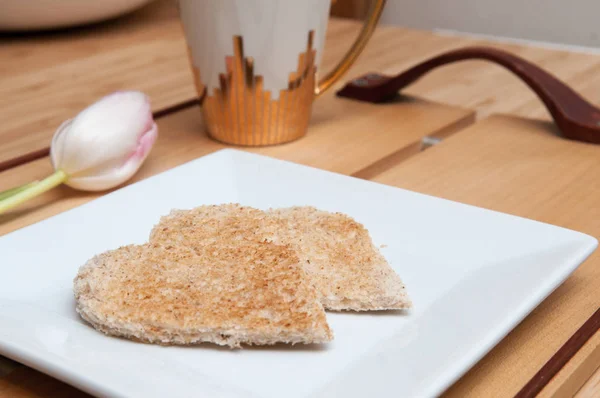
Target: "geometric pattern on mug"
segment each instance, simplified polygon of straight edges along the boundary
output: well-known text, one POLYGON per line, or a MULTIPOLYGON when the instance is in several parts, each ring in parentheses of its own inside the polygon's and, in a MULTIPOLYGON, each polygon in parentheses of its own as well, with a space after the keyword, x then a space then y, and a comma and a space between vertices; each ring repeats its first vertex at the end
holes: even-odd
POLYGON ((310 30, 308 34, 306 51, 299 54, 297 69, 289 73, 287 89, 280 90, 279 99, 271 99, 271 92, 263 89, 263 76, 254 74, 254 58, 244 56, 243 38, 237 35, 233 37, 234 54, 225 58, 226 73, 219 74, 219 86, 210 93, 202 81, 200 71, 197 67, 193 68, 195 82, 200 99, 204 121, 210 136, 222 142, 239 145, 269 145, 291 141, 301 137, 307 132, 316 81, 316 51, 313 47, 314 31, 310 30))

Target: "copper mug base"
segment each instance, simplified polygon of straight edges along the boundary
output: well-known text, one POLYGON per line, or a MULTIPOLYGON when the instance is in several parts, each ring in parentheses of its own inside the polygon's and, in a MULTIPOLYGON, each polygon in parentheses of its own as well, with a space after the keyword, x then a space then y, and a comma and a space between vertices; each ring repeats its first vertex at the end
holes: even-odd
POLYGON ((313 100, 331 87, 350 67, 363 49, 374 30, 386 0, 373 0, 363 28, 354 43, 335 67, 319 80, 315 74, 324 45, 331 0, 201 0, 179 0, 179 5, 182 24, 186 37, 194 77, 200 100, 204 122, 210 136, 218 141, 233 145, 254 146, 276 145, 302 138, 307 132, 313 100), (245 56, 244 41, 247 47, 245 56))
POLYGON ((216 140, 229 144, 247 146, 263 146, 279 144, 295 140, 306 134, 310 117, 316 79, 316 71, 315 60, 316 52, 313 48, 314 31, 310 31, 308 35, 306 51, 298 55, 297 69, 289 74, 287 89, 281 90, 277 99, 272 99, 272 92, 263 90, 263 77, 254 73, 254 58, 244 56, 243 41, 242 36, 234 36, 233 41, 234 55, 225 60, 227 73, 219 75, 220 85, 211 94, 207 93, 198 68, 193 67, 196 86, 200 94, 203 117, 209 135, 216 140))

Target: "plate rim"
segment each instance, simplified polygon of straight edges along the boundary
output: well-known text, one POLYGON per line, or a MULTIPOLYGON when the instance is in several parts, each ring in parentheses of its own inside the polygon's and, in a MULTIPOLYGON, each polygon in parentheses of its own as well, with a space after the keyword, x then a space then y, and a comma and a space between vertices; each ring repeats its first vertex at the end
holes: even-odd
MULTIPOLYGON (((478 342, 471 354, 463 356, 463 365, 454 366, 437 378, 433 386, 423 391, 436 396, 448 388, 465 374, 486 355, 514 329, 579 267, 598 247, 598 241, 595 237, 575 230, 531 219, 442 198, 368 180, 358 178, 267 156, 230 148, 224 148, 192 160, 144 179, 122 187, 83 204, 0 236, 0 240, 17 233, 22 233, 39 224, 70 212, 77 211, 102 199, 147 182, 156 177, 173 172, 180 168, 209 157, 216 158, 226 156, 223 161, 240 156, 265 161, 283 162, 297 167, 310 169, 315 172, 323 173, 339 178, 350 179, 362 184, 375 185, 382 189, 399 190, 488 212, 504 217, 514 218, 531 223, 541 224, 546 227, 567 231, 577 238, 578 251, 569 255, 569 261, 562 265, 560 275, 550 283, 537 287, 535 297, 511 311, 502 321, 502 327, 494 328, 486 339, 478 342)), ((31 353, 0 338, 0 354, 49 375, 89 393, 103 395, 122 395, 120 391, 110 388, 110 385, 102 385, 94 381, 96 377, 73 371, 69 364, 50 360, 44 355, 45 351, 31 353)))

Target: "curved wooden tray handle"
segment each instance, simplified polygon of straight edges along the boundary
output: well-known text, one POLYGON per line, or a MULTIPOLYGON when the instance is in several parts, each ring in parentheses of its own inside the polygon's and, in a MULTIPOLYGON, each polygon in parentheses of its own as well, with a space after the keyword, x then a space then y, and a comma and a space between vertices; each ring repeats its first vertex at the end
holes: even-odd
POLYGON ((337 93, 338 96, 350 98, 368 102, 379 103, 393 98, 398 91, 415 81, 436 67, 455 62, 473 59, 488 60, 504 67, 515 74, 533 90, 543 102, 564 136, 569 139, 600 144, 600 110, 591 104, 565 84, 549 73, 537 66, 515 55, 498 49, 483 47, 468 47, 461 49, 450 51, 434 57, 421 63, 394 77, 371 73, 353 80, 337 93))

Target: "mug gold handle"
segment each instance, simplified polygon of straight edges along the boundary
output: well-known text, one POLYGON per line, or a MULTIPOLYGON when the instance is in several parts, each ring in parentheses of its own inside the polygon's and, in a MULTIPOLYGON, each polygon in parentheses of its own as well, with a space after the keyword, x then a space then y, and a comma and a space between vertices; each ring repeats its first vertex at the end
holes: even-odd
POLYGON ((344 75, 356 60, 363 50, 374 31, 382 13, 386 0, 374 0, 371 5, 367 18, 359 35, 349 50, 335 67, 319 81, 315 89, 315 95, 319 96, 332 86, 338 80, 344 75))

